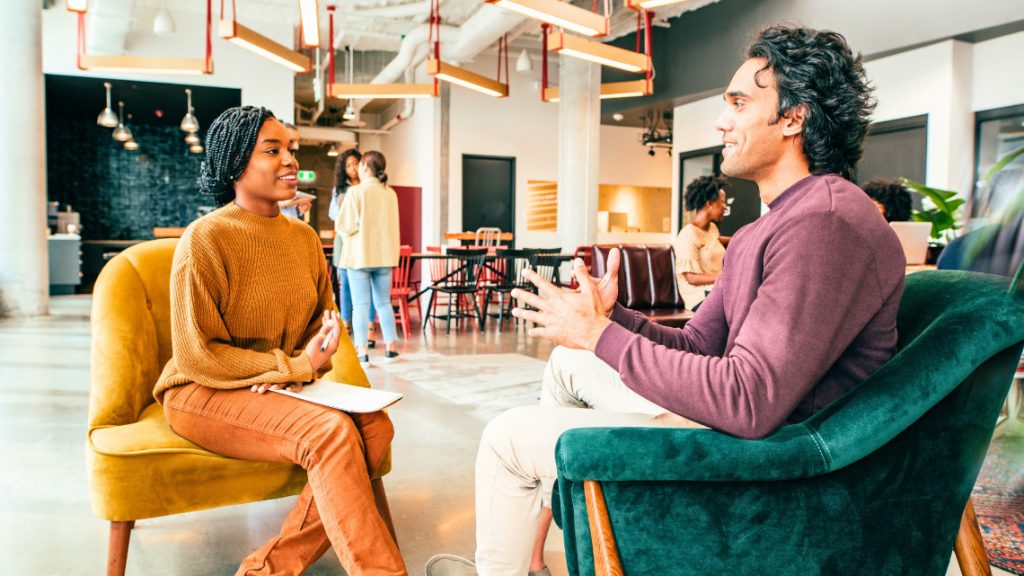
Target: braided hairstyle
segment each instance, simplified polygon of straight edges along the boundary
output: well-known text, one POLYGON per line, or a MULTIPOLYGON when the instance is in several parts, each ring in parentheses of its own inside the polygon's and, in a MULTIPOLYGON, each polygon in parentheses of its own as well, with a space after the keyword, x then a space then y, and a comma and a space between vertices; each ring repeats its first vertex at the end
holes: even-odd
POLYGON ((210 196, 220 205, 225 205, 235 199, 234 184, 242 175, 251 157, 260 130, 267 119, 275 118, 272 112, 262 107, 248 106, 229 108, 219 115, 209 128, 206 140, 206 159, 201 163, 199 181, 200 190, 203 195, 210 196))
POLYGON ((386 161, 384 155, 378 151, 369 151, 364 153, 361 161, 375 178, 377 178, 382 184, 386 184, 388 177, 385 171, 386 167, 386 161))

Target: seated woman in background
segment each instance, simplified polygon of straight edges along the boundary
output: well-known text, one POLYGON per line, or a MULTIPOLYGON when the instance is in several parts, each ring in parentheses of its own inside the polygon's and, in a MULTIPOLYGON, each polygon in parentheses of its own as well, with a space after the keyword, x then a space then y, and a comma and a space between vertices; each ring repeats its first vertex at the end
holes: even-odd
POLYGON ((290 138, 285 126, 264 108, 245 106, 226 110, 211 124, 207 137, 207 156, 201 167, 200 188, 223 206, 189 225, 176 248, 170 276, 172 355, 157 383, 153 394, 163 406, 167 421, 176 433, 210 451, 236 459, 296 463, 308 472, 308 482, 278 534, 244 560, 237 575, 300 574, 332 546, 348 574, 406 575, 401 554, 375 504, 370 478, 385 456, 393 435, 393 426, 385 413, 351 414, 266 391, 281 388, 296 391, 330 369, 330 358, 338 347, 341 328, 334 310, 331 283, 318 235, 309 225, 281 214, 278 202, 294 196, 299 165, 289 149, 290 138))
POLYGON ((719 177, 704 176, 695 179, 687 187, 685 193, 686 209, 695 212, 692 220, 680 230, 674 245, 677 287, 686 307, 691 310, 696 310, 706 297, 721 272, 725 248, 721 237, 716 223, 723 219, 727 205, 726 195, 723 189, 725 181, 719 177))
POLYGON ((396 328, 390 295, 392 271, 399 261, 400 239, 398 201, 396 192, 387 185, 386 160, 382 153, 374 150, 364 153, 358 167, 360 184, 349 188, 347 196, 340 209, 335 229, 342 237, 342 253, 339 265, 346 268, 353 305, 353 337, 359 360, 364 366, 368 365, 368 331, 370 308, 375 308, 378 317, 385 346, 384 361, 397 359, 396 340, 396 328))
POLYGON ((909 221, 911 216, 912 202, 910 193, 898 180, 884 179, 874 179, 864 184, 863 189, 874 201, 880 212, 885 218, 887 222, 901 221, 909 221))

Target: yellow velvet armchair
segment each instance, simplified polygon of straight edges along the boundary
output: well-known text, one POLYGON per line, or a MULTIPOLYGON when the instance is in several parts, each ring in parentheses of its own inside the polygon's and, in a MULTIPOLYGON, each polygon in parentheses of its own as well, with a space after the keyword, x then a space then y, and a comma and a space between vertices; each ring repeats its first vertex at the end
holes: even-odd
MULTIPOLYGON (((299 466, 277 463, 245 461, 216 455, 176 435, 166 422, 160 405, 155 402, 151 390, 172 352, 169 303, 170 271, 177 239, 161 239, 142 243, 120 253, 105 266, 94 287, 92 310, 91 386, 86 454, 92 507, 98 516, 110 522, 107 576, 124 575, 131 530, 136 520, 281 497, 297 494, 306 483, 306 474, 299 466)), ((343 333, 339 349, 332 359, 334 368, 328 377, 355 385, 370 386, 347 335, 343 333)), ((394 534, 381 477, 390 470, 390 455, 376 474, 373 486, 380 514, 394 534)))

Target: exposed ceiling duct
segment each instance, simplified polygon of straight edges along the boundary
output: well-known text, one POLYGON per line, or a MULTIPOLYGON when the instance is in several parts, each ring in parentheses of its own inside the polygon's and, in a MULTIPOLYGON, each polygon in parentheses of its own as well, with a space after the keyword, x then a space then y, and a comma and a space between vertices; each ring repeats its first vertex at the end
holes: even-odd
POLYGON ((120 55, 125 53, 126 39, 132 23, 133 0, 90 0, 89 9, 86 15, 86 53, 100 55, 120 55))
POLYGON ((352 9, 343 11, 345 16, 357 17, 361 16, 379 18, 404 18, 421 20, 425 20, 430 11, 430 0, 419 0, 419 1, 389 6, 374 8, 352 9))

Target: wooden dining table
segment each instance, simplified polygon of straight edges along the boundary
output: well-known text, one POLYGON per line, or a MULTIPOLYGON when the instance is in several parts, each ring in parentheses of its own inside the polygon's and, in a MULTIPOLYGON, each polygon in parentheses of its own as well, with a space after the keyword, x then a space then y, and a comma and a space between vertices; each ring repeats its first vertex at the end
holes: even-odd
MULTIPOLYGON (((445 240, 457 240, 463 242, 475 242, 477 237, 475 232, 468 231, 464 232, 449 232, 445 233, 445 240)), ((499 241, 504 242, 511 242, 515 235, 511 232, 502 232, 499 236, 499 241)))

